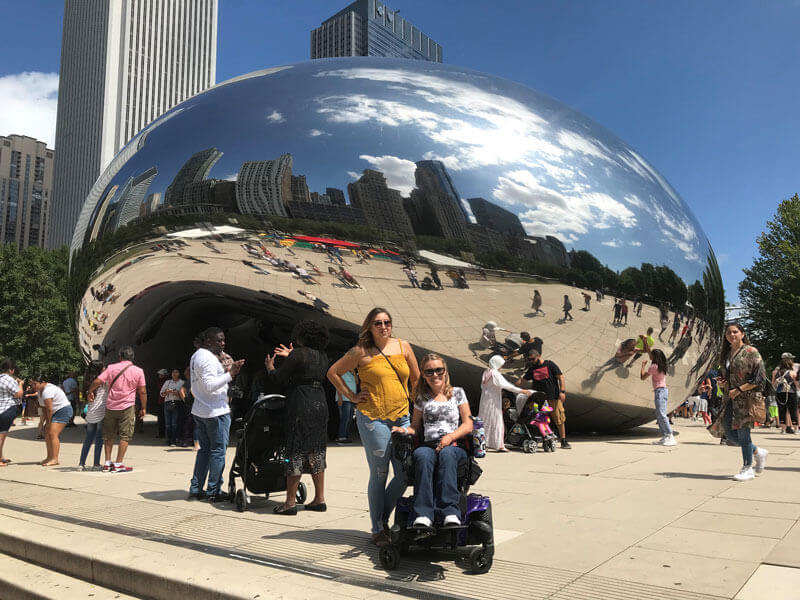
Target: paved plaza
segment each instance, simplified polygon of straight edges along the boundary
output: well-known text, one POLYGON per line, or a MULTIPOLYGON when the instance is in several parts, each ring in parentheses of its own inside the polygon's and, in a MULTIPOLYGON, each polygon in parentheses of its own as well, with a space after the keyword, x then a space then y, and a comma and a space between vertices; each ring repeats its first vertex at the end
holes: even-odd
MULTIPOLYGON (((551 454, 489 453, 481 463, 485 473, 474 489, 492 497, 496 544, 495 564, 486 575, 469 575, 464 564, 438 553, 404 558, 398 570, 387 574, 379 565, 376 548, 369 543, 366 489, 368 470, 359 444, 328 448, 327 513, 300 512, 295 518, 272 514, 276 499, 254 498, 248 511, 239 514, 230 503, 214 505, 185 499, 195 453, 190 449, 163 447, 155 437, 155 423, 151 420, 128 452, 133 473, 76 472, 83 427, 64 430, 60 466, 47 469, 34 464, 45 455, 34 425, 13 427, 5 452, 15 462, 0 471, 0 546, 7 562, 23 558, 74 577, 62 583, 54 573, 34 579, 39 589, 52 580, 53 597, 88 597, 91 581, 98 585, 92 598, 125 597, 106 588, 115 588, 133 597, 178 598, 380 598, 398 594, 437 598, 547 598, 788 599, 800 596, 800 483, 800 439, 765 429, 754 431, 755 442, 771 450, 767 470, 754 481, 738 483, 730 479, 741 463, 738 449, 721 446, 701 425, 677 418, 678 447, 652 447, 656 428, 644 427, 616 436, 574 438, 574 449, 551 454)), ((3 581, 30 572, 27 563, 3 569, 3 581)))

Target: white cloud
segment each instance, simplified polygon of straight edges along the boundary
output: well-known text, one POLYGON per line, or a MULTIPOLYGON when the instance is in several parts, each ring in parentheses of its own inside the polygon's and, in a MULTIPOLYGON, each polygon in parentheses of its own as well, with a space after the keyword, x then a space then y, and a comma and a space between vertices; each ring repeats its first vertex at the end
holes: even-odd
POLYGON ((274 110, 267 116, 267 120, 273 123, 282 123, 286 120, 284 116, 278 110, 274 110))
POLYGON ((238 171, 235 171, 223 177, 222 179, 229 181, 237 181, 238 179, 238 171))
POLYGON ((347 173, 352 179, 356 180, 360 178, 361 176, 362 175, 354 171, 347 171, 347 173))
POLYGON ((630 244, 631 246, 636 247, 641 247, 642 245, 643 244, 639 241, 631 241, 630 244))
POLYGON ((637 222, 635 215, 623 204, 605 193, 587 191, 569 194, 545 186, 528 170, 515 170, 506 173, 498 178, 498 183, 491 195, 502 204, 508 206, 521 206, 527 208, 519 216, 529 234, 538 235, 554 235, 564 241, 573 242, 592 229, 608 229, 615 226, 626 228, 633 228, 637 222))
POLYGON ((415 178, 416 164, 411 161, 388 155, 378 157, 367 155, 359 155, 361 159, 369 162, 371 166, 377 170, 382 172, 386 178, 388 187, 399 191, 402 196, 409 196, 415 185, 415 178))
POLYGON ((311 129, 309 132, 309 136, 312 137, 327 136, 332 135, 318 129, 311 129))
POLYGON ((477 223, 477 220, 473 213, 470 205, 467 200, 462 198, 460 201, 465 213, 467 216, 469 222, 474 224, 477 223))
POLYGON ((18 134, 30 136, 46 143, 48 147, 54 148, 57 105, 58 75, 54 73, 24 72, 0 77, 0 135, 18 134))
POLYGON ((601 242, 602 244, 603 245, 615 248, 620 248, 623 244, 620 240, 616 239, 612 239, 612 240, 601 242))
POLYGON ((557 133, 558 142, 564 147, 572 151, 603 160, 609 162, 614 162, 608 149, 600 142, 579 134, 573 131, 562 130, 557 133))

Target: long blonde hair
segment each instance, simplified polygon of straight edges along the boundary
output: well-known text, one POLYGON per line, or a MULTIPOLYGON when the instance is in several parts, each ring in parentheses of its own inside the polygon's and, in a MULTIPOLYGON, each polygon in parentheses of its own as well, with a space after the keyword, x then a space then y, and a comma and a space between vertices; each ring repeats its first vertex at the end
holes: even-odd
POLYGON ((446 362, 440 355, 433 353, 429 353, 422 358, 419 364, 420 376, 413 390, 412 396, 415 400, 423 395, 432 396, 433 392, 422 372, 423 372, 427 363, 437 360, 440 361, 445 369, 444 378, 444 386, 442 391, 449 400, 452 396, 453 390, 449 376, 449 370, 446 362))
POLYGON ((358 346, 364 349, 369 349, 376 346, 371 329, 375 318, 379 313, 384 313, 388 316, 390 321, 392 321, 392 316, 387 309, 380 307, 375 307, 368 313, 361 326, 358 339, 357 346, 358 346))

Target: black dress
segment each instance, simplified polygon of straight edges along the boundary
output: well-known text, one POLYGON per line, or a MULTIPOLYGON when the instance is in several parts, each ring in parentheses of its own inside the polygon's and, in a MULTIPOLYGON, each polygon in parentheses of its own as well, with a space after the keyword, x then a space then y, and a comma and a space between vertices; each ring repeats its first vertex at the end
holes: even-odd
POLYGON ((287 397, 287 417, 286 476, 298 476, 303 473, 314 474, 324 471, 326 467, 326 454, 328 410, 323 384, 328 370, 328 359, 325 353, 307 347, 296 347, 278 368, 268 374, 269 379, 284 386, 287 397))

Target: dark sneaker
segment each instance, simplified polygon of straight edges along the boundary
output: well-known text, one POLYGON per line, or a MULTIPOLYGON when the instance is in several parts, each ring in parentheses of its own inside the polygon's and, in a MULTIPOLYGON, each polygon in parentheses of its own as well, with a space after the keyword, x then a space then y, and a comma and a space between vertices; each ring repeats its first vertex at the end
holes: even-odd
POLYGON ((214 495, 208 496, 208 501, 211 503, 216 503, 225 502, 231 500, 228 494, 224 492, 220 492, 214 495))
POLYGON ((566 439, 562 439, 560 445, 561 448, 564 449, 570 449, 572 448, 568 441, 566 439))
POLYGON ((201 490, 202 491, 196 492, 190 492, 187 498, 187 500, 202 500, 206 498, 207 497, 205 492, 201 490))

